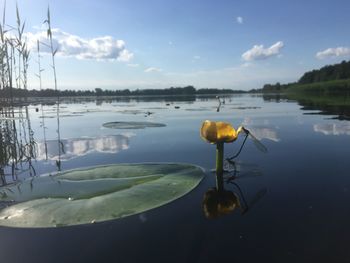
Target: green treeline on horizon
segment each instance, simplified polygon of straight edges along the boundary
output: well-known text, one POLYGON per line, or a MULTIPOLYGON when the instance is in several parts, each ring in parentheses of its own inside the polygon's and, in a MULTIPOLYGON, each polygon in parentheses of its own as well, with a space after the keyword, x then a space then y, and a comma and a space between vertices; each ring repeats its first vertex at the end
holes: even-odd
POLYGON ((275 84, 265 84, 260 91, 265 92, 312 92, 335 93, 345 93, 350 94, 350 62, 343 61, 339 64, 329 65, 325 66, 320 69, 311 71, 304 73, 302 77, 296 82, 285 84, 281 84, 278 82, 275 84))
POLYGON ((350 62, 342 61, 341 63, 333 65, 328 65, 320 69, 307 72, 296 82, 285 84, 281 84, 278 82, 275 84, 265 84, 262 89, 253 89, 248 91, 228 89, 223 89, 207 88, 197 89, 191 85, 183 87, 173 87, 162 89, 139 89, 133 90, 125 89, 115 90, 96 88, 93 90, 57 90, 51 89, 33 90, 4 87, 0 87, 0 98, 5 98, 48 97, 55 97, 59 96, 66 97, 104 96, 177 96, 200 95, 223 94, 252 93, 261 92, 265 93, 286 92, 320 92, 329 94, 334 93, 340 93, 350 95, 350 62))
POLYGON ((157 95, 166 96, 171 96, 175 95, 179 96, 186 95, 193 95, 216 94, 225 94, 242 93, 246 91, 228 89, 211 89, 207 88, 203 89, 197 89, 192 86, 187 86, 183 87, 174 87, 163 89, 143 89, 131 90, 127 89, 119 90, 104 90, 100 88, 95 88, 95 90, 59 90, 49 89, 35 90, 31 90, 12 88, 4 88, 0 89, 0 98, 8 98, 15 97, 13 98, 36 97, 55 97, 60 96, 64 97, 87 96, 153 96, 157 95))

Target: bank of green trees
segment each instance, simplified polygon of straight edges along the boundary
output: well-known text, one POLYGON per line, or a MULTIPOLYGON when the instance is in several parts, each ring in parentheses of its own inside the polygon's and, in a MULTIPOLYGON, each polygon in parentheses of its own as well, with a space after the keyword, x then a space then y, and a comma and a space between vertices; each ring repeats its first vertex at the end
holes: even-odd
POLYGON ((341 63, 333 65, 328 65, 317 70, 313 70, 305 73, 303 75, 297 82, 285 84, 275 83, 277 84, 265 84, 261 91, 264 92, 311 92, 334 93, 343 93, 350 94, 350 61, 342 61, 341 63))

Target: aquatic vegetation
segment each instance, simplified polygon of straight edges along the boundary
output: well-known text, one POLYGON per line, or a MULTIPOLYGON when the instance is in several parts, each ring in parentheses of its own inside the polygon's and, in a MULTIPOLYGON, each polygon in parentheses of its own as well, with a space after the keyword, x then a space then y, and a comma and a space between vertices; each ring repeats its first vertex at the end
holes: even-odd
POLYGON ((53 227, 92 223, 115 219, 146 211, 168 203, 184 195, 197 186, 204 176, 203 170, 196 166, 188 164, 162 163, 163 164, 148 163, 144 164, 120 164, 67 171, 59 174, 32 178, 11 186, 0 188, 0 202, 8 204, 15 203, 0 210, 0 225, 15 227, 53 227))
MULTIPOLYGON (((85 115, 81 114, 76 114, 72 113, 74 114, 63 114, 59 116, 60 118, 71 117, 81 117, 85 115)), ((49 115, 45 115, 47 116, 41 116, 38 118, 43 119, 50 119, 57 118, 57 116, 49 115)))
POLYGON ((231 143, 237 140, 239 134, 243 132, 245 134, 245 138, 237 153, 231 157, 230 157, 225 160, 232 160, 240 154, 247 139, 249 135, 250 136, 257 148, 261 151, 266 153, 267 149, 260 141, 251 134, 252 133, 241 125, 236 131, 232 125, 226 122, 218 122, 206 120, 202 124, 200 131, 200 137, 207 142, 212 144, 216 144, 216 176, 217 188, 218 192, 223 191, 223 175, 224 171, 223 167, 224 151, 224 143, 231 143))
POLYGON ((29 57, 30 53, 24 35, 25 23, 21 20, 18 7, 16 5, 16 26, 9 26, 5 20, 6 4, 4 4, 2 20, 0 23, 0 90, 4 96, 0 98, 1 102, 0 113, 0 184, 4 185, 8 183, 7 177, 11 176, 12 180, 16 180, 19 173, 26 171, 31 175, 35 175, 35 170, 32 164, 32 160, 35 156, 36 152, 36 144, 34 140, 34 134, 29 117, 28 105, 21 107, 14 106, 18 100, 14 97, 13 90, 15 88, 19 90, 27 91, 27 80, 29 57))
POLYGON ((107 128, 116 129, 139 129, 150 128, 161 127, 165 127, 166 125, 161 123, 145 122, 109 122, 103 124, 103 127, 107 128))
POLYGON ((117 111, 118 113, 127 114, 131 114, 135 115, 139 114, 143 114, 144 112, 140 110, 121 110, 117 111))
POLYGON ((261 109, 261 107, 255 106, 242 106, 238 107, 231 107, 231 109, 243 110, 254 109, 261 109))
POLYGON ((209 111, 212 109, 208 108, 188 108, 184 110, 187 111, 192 111, 194 112, 199 111, 197 112, 205 111, 209 111))
POLYGON ((32 129, 27 106, 23 108, 19 108, 15 112, 14 107, 8 107, 0 109, 0 185, 5 185, 9 182, 8 177, 12 177, 11 181, 15 181, 19 173, 28 172, 29 175, 36 175, 35 170, 32 164, 32 159, 36 157, 37 146, 34 137, 34 133, 32 129))

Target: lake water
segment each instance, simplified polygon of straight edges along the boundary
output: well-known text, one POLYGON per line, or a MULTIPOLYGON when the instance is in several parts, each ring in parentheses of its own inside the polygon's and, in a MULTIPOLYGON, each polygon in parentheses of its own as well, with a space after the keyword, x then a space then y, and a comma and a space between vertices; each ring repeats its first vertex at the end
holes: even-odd
MULTIPOLYGON (((207 174, 202 182, 190 193, 164 206, 124 218, 95 224, 56 228, 16 228, 0 227, 0 262, 235 262, 350 262, 350 252, 348 246, 350 242, 350 178, 349 174, 350 138, 350 123, 342 111, 307 105, 284 99, 254 95, 238 95, 226 98, 217 112, 218 102, 215 97, 183 98, 179 100, 166 98, 129 99, 89 101, 82 102, 62 101, 60 105, 59 132, 64 151, 58 151, 58 125, 55 105, 43 105, 44 118, 39 104, 21 108, 22 115, 29 117, 24 121, 21 137, 33 132, 31 137, 36 143, 36 158, 29 158, 32 168, 20 174, 18 179, 27 178, 30 172, 38 175, 58 171, 57 159, 61 160, 61 170, 105 164, 155 162, 174 162, 195 164, 204 168, 207 174), (208 189, 215 187, 215 174, 211 172, 215 165, 215 145, 208 144, 199 137, 199 130, 203 121, 208 119, 233 123, 234 128, 242 125, 250 130, 268 149, 268 153, 263 153, 256 148, 252 140, 247 141, 240 155, 236 158, 237 176, 233 184, 225 183, 225 189, 234 192, 248 209, 244 212, 238 208, 231 213, 214 219, 206 219, 203 210, 203 198, 208 189), (163 123, 167 126, 141 129, 111 129, 102 127, 105 122, 130 121, 163 123), (47 145, 47 157, 45 153, 44 129, 47 145), (27 129, 29 119, 31 130, 27 129)), ((243 140, 243 135, 238 141, 225 145, 225 157, 232 156, 238 149, 243 140)), ((4 174, 10 174, 11 167, 5 167, 4 174)), ((12 176, 8 175, 5 182, 11 182, 12 176)), ((28 158, 23 165, 24 171, 28 165, 28 158)))

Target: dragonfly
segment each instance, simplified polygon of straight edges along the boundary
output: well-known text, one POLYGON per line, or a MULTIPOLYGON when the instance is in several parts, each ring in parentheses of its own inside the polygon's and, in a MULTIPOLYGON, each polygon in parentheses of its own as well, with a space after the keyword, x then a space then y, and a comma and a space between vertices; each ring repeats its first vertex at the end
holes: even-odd
POLYGON ((258 150, 259 150, 264 153, 267 153, 268 151, 265 145, 260 142, 260 140, 255 137, 249 130, 242 126, 240 126, 237 130, 237 137, 238 135, 238 134, 243 132, 245 135, 245 137, 242 144, 240 148, 236 154, 228 158, 225 159, 228 160, 232 160, 238 156, 242 150, 248 137, 250 138, 258 150))
POLYGON ((237 140, 238 136, 241 134, 245 134, 245 137, 241 146, 236 154, 226 159, 227 161, 232 162, 241 152, 243 148, 248 137, 251 138, 255 146, 262 152, 267 153, 267 149, 249 130, 242 126, 238 127, 237 130, 229 123, 225 122, 217 121, 219 122, 207 120, 202 123, 200 131, 200 135, 202 139, 209 143, 216 144, 217 149, 216 154, 216 171, 217 175, 222 175, 224 171, 223 166, 224 147, 224 143, 231 143, 237 140))

